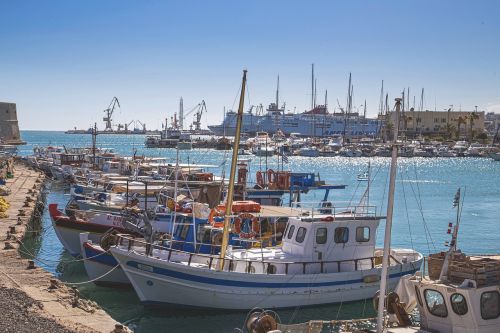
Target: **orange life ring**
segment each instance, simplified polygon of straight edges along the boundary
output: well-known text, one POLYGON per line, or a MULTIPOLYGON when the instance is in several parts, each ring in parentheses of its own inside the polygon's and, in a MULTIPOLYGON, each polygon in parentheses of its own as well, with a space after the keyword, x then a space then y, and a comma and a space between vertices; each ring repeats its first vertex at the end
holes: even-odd
POLYGON ((335 220, 334 216, 330 215, 330 216, 325 217, 320 220, 322 221, 331 222, 335 220))
POLYGON ((210 212, 208 218, 209 223, 214 227, 218 228, 224 226, 224 221, 218 221, 217 222, 216 217, 223 217, 225 213, 225 206, 222 205, 223 210, 221 212, 220 207, 221 205, 218 206, 213 208, 210 212))

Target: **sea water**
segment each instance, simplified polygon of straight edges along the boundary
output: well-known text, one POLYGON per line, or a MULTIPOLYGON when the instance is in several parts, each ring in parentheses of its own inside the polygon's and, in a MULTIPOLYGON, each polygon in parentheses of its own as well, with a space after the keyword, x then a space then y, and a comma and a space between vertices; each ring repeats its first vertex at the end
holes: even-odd
MULTIPOLYGON (((500 232, 498 226, 500 219, 500 163, 487 158, 399 158, 392 235, 392 246, 396 248, 412 248, 425 254, 445 250, 445 242, 451 240, 447 231, 449 222, 455 223, 457 212, 453 207, 453 199, 458 188, 461 188, 463 203, 460 214, 459 248, 470 254, 500 253, 500 232)), ((151 309, 142 306, 133 290, 98 287, 90 283, 77 286, 81 294, 95 301, 115 319, 126 324, 136 332, 234 332, 234 328, 241 328, 248 313, 240 312, 193 310, 185 310, 173 308, 151 309)), ((337 205, 344 203, 356 204, 366 190, 367 182, 357 181, 357 175, 367 170, 370 163, 372 178, 369 191, 369 204, 377 207, 377 214, 385 215, 387 203, 388 177, 390 158, 302 157, 290 157, 285 165, 276 157, 261 158, 254 156, 244 156, 251 159, 249 169, 249 182, 255 182, 255 172, 266 168, 290 170, 296 172, 313 172, 328 184, 344 184, 348 186, 343 190, 332 190, 329 198, 337 205)), ((87 280, 82 263, 75 260, 68 255, 56 237, 46 210, 42 218, 42 230, 40 235, 26 238, 23 250, 26 256, 36 256, 39 265, 65 281, 78 282, 87 280)), ((371 298, 364 301, 308 308, 295 308, 278 311, 283 323, 298 323, 313 319, 331 320, 372 317, 374 313, 371 298)), ((98 146, 112 149, 123 155, 141 155, 167 158, 171 163, 175 163, 176 153, 175 149, 149 149, 144 147, 144 135, 98 135, 98 146)), ((45 146, 86 147, 91 145, 91 135, 41 131, 22 131, 22 137, 28 144, 20 147, 19 155, 29 155, 35 146, 45 146)), ((180 151, 179 156, 180 163, 209 164, 213 166, 208 170, 219 175, 224 171, 228 178, 231 151, 200 150, 180 151)), ((57 203, 63 208, 69 198, 68 188, 54 182, 49 185, 50 191, 47 196, 47 203, 57 203)), ((323 192, 311 191, 302 197, 303 203, 323 200, 323 192)), ((377 246, 383 246, 384 225, 383 220, 377 234, 377 246)))

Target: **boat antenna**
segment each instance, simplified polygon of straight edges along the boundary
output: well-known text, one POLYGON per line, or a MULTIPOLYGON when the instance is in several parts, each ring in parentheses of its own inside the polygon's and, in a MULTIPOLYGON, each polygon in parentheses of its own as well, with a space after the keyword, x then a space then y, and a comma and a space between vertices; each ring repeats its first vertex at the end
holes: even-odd
MULTIPOLYGON (((453 252, 455 252, 457 248, 457 241, 461 209, 460 201, 461 197, 461 190, 462 189, 458 188, 453 201, 453 206, 457 211, 456 222, 453 228, 451 243, 449 245, 449 249, 446 254, 442 267, 439 278, 440 281, 444 281, 447 280, 447 275, 449 264, 450 258, 453 252)), ((451 228, 451 224, 450 222, 449 228, 451 228)), ((452 229, 448 229, 450 233, 452 229)))
POLYGON ((219 270, 224 269, 224 258, 228 247, 229 231, 230 218, 232 213, 232 208, 235 176, 237 164, 239 141, 240 143, 241 128, 243 113, 247 70, 243 70, 243 74, 241 91, 239 105, 236 122, 236 128, 233 146, 232 158, 230 171, 230 175, 227 195, 226 200, 226 205, 221 249, 219 257, 219 270))
POLYGON ((389 258, 391 242, 391 233, 393 216, 394 200, 395 185, 397 166, 398 145, 397 144, 399 121, 399 114, 401 106, 401 98, 396 98, 396 111, 395 116, 396 120, 394 126, 394 135, 392 145, 392 154, 390 170, 390 176, 388 200, 386 221, 384 243, 381 275, 379 297, 378 302, 377 325, 377 333, 383 333, 384 312, 385 294, 386 296, 388 274, 389 258))

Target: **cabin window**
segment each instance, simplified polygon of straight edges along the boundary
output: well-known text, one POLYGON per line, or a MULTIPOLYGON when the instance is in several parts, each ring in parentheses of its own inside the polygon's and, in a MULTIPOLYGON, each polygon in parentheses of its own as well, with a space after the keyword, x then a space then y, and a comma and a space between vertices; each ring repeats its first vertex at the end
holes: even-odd
POLYGON ((293 235, 295 229, 295 225, 291 225, 291 226, 288 232, 288 239, 291 239, 293 235))
POLYGON ((448 313, 444 298, 440 292, 432 289, 425 289, 424 293, 426 304, 429 312, 435 316, 442 317, 447 317, 448 313))
POLYGON ((325 244, 327 240, 327 228, 318 228, 316 231, 316 243, 319 244, 325 244))
POLYGON ((288 224, 287 224, 283 233, 283 235, 284 237, 287 233, 288 229, 290 225, 288 224))
POLYGON ((356 230, 356 241, 359 242, 368 242, 370 239, 370 228, 368 227, 357 227, 356 230))
POLYGON ((302 243, 304 241, 307 230, 306 228, 302 227, 301 226, 298 230, 295 240, 297 241, 295 242, 302 243))
POLYGON ((486 320, 499 318, 500 314, 500 296, 499 292, 495 291, 490 291, 482 293, 480 302, 481 312, 481 317, 486 320))
POLYGON ((461 316, 465 315, 468 311, 468 308, 467 303, 464 296, 463 295, 458 293, 455 293, 451 295, 450 300, 452 309, 457 315, 461 316))
POLYGON ((417 300, 420 306, 423 306, 423 304, 420 292, 418 287, 416 285, 415 287, 415 291, 417 298, 417 300))
POLYGON ((349 229, 346 227, 339 227, 335 229, 334 239, 335 243, 346 243, 348 242, 349 234, 349 229))

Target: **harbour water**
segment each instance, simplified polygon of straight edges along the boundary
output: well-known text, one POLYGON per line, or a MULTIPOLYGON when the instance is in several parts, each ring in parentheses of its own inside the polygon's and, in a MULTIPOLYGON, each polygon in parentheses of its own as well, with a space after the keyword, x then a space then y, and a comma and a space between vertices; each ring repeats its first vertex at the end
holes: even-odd
MULTIPOLYGON (((450 240, 447 234, 448 222, 455 222, 456 211, 452 207, 453 196, 459 186, 465 194, 461 226, 458 242, 461 249, 468 254, 496 253, 500 251, 498 225, 500 213, 500 163, 487 158, 399 158, 393 233, 393 247, 413 248, 425 254, 445 249, 444 242, 450 240)), ((117 320, 125 323, 136 332, 233 332, 235 327, 241 327, 247 314, 239 312, 213 312, 173 308, 148 309, 141 306, 133 290, 126 290, 97 287, 90 283, 78 286, 81 294, 94 300, 117 320)), ((298 172, 316 172, 326 183, 347 184, 346 190, 335 190, 329 197, 335 202, 358 201, 365 189, 368 182, 357 182, 357 175, 365 171, 370 161, 374 178, 370 188, 370 204, 378 206, 377 212, 385 215, 387 196, 389 158, 303 157, 289 157, 289 163, 284 168, 298 172)), ((26 241, 24 251, 36 256, 40 266, 55 274, 64 281, 79 282, 87 280, 82 264, 67 255, 54 233, 47 212, 44 213, 42 233, 26 241)), ((282 321, 288 323, 302 322, 311 319, 348 319, 374 316, 370 299, 360 302, 303 309, 291 306, 291 310, 279 311, 282 321)), ((144 135, 98 135, 98 146, 112 148, 123 155, 142 154, 147 156, 166 157, 174 164, 176 152, 172 149, 148 149, 144 147, 144 135)), ((34 146, 53 145, 71 147, 90 146, 91 135, 67 135, 62 132, 24 131, 21 137, 29 144, 20 147, 20 155, 30 154, 34 146)), ((181 163, 202 163, 216 166, 212 171, 216 174, 229 167, 230 152, 207 150, 193 150, 180 152, 181 163)), ((271 157, 267 159, 251 156, 244 156, 252 159, 250 166, 251 181, 255 181, 255 172, 261 167, 278 168, 277 157, 271 157)), ((68 190, 53 182, 47 202, 56 202, 63 206, 69 198, 68 190)), ((320 201, 323 193, 311 191, 301 201, 320 201)), ((384 226, 378 229, 377 244, 382 246, 384 226)))

